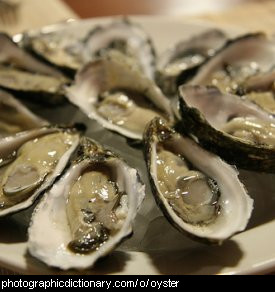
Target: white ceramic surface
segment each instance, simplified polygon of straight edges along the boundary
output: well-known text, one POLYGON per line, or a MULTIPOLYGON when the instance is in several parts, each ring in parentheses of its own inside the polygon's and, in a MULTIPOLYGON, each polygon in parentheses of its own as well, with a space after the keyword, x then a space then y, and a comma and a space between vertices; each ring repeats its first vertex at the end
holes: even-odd
MULTIPOLYGON (((103 129, 95 122, 89 120, 80 112, 71 106, 66 106, 61 109, 51 109, 32 106, 35 112, 54 122, 70 122, 83 121, 89 126, 87 134, 122 155, 130 164, 139 170, 144 181, 147 185, 147 195, 136 221, 133 238, 123 244, 120 248, 107 258, 100 261, 93 269, 81 272, 71 271, 65 274, 220 274, 244 274, 263 273, 275 271, 275 190, 274 175, 270 175, 241 171, 241 178, 245 184, 250 194, 255 200, 255 209, 247 230, 235 236, 221 246, 207 246, 192 241, 182 235, 169 224, 155 205, 148 183, 142 152, 129 146, 124 138, 103 129)), ((27 254, 26 250, 27 230, 31 209, 0 220, 0 266, 24 274, 63 274, 64 272, 49 268, 27 254)), ((172 17, 132 17, 133 20, 141 24, 147 32, 151 35, 158 53, 179 40, 211 27, 209 24, 172 17)), ((69 30, 81 38, 89 28, 98 23, 111 21, 106 18, 100 18, 65 24, 60 24, 43 29, 43 31, 62 30, 69 30)), ((51 235, 45 233, 45 240, 51 235)))

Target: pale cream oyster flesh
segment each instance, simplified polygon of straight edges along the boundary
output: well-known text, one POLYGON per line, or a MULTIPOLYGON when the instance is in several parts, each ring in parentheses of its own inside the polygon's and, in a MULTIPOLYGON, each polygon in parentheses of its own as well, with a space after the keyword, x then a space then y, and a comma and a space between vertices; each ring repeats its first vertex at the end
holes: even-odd
POLYGON ((169 127, 164 121, 159 118, 155 118, 148 126, 144 134, 145 146, 145 156, 155 198, 162 211, 172 225, 182 232, 196 239, 207 242, 221 243, 236 233, 245 229, 252 212, 253 206, 253 201, 248 195, 243 185, 239 180, 237 171, 231 166, 227 164, 218 157, 202 148, 193 140, 177 133, 169 127))
POLYGON ((83 138, 79 152, 79 157, 66 172, 63 176, 43 198, 34 211, 29 231, 28 248, 31 254, 50 266, 56 267, 67 270, 71 268, 80 269, 92 267, 97 260, 112 251, 121 241, 132 233, 132 224, 144 196, 144 186, 140 181, 137 171, 129 167, 125 162, 115 155, 88 138, 83 138), (41 236, 41 232, 47 232, 51 236, 46 242, 41 236), (40 228, 43 223, 43 231, 40 228))
POLYGON ((23 132, 21 132, 15 135, 4 138, 0 141, 0 217, 20 210, 29 207, 43 190, 50 186, 56 178, 61 174, 67 163, 71 155, 78 145, 80 137, 78 132, 74 129, 66 129, 50 127, 46 127, 23 132))
POLYGON ((275 66, 269 72, 257 74, 248 78, 242 83, 238 86, 237 93, 241 95, 255 103, 263 109, 273 115, 275 114, 275 66))
POLYGON ((104 127, 117 132, 129 138, 141 140, 144 129, 147 123, 153 118, 157 116, 161 116, 171 123, 173 118, 169 102, 158 87, 149 79, 142 74, 133 59, 125 56, 117 51, 110 51, 103 56, 89 63, 77 74, 75 83, 67 89, 67 95, 70 101, 75 104, 89 117, 96 120, 104 127))
POLYGON ((227 133, 234 136, 244 140, 249 141, 258 145, 269 145, 275 148, 275 121, 264 121, 258 118, 252 117, 236 117, 229 121, 223 126, 222 130, 227 133))
POLYGON ((12 95, 7 92, 0 90, 0 138, 14 134, 22 131, 29 130, 35 128, 41 127, 48 124, 48 122, 38 117, 30 111, 20 102, 15 99, 12 95))

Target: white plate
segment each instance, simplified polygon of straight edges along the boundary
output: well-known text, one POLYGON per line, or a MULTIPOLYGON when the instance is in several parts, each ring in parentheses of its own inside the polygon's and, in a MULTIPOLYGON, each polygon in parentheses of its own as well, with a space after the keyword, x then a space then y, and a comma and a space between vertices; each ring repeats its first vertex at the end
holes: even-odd
MULTIPOLYGON (((156 206, 149 188, 142 152, 127 145, 124 138, 103 129, 94 122, 90 121, 80 112, 71 106, 67 106, 61 109, 52 109, 40 108, 36 106, 35 111, 55 122, 69 122, 84 121, 89 127, 87 134, 122 155, 130 164, 138 169, 147 185, 147 196, 136 221, 135 235, 110 256, 102 260, 91 270, 81 272, 81 274, 200 274, 232 274, 265 273, 275 270, 275 193, 274 176, 242 171, 241 177, 251 195, 255 200, 255 209, 247 230, 235 236, 220 247, 203 245, 192 241, 182 235, 169 225, 156 206)), ((8 269, 25 274, 63 274, 64 272, 49 268, 27 254, 26 249, 27 228, 30 216, 32 210, 28 210, 1 220, 0 245, 0 265, 8 269)), ((160 17, 133 17, 133 20, 143 25, 144 28, 151 36, 159 53, 180 39, 186 38, 207 28, 212 27, 209 24, 185 20, 184 18, 160 17)), ((71 23, 54 25, 43 29, 43 31, 62 30, 67 30, 78 35, 79 37, 83 36, 88 28, 98 23, 109 21, 108 17, 71 23)), ((45 233, 45 240, 51 235, 45 233)), ((78 272, 72 271, 68 274, 77 274, 78 272)))

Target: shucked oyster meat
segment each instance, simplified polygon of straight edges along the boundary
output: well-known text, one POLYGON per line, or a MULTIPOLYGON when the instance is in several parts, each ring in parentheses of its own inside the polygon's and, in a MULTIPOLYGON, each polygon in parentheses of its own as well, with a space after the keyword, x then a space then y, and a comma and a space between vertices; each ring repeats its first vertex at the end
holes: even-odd
POLYGON ((48 122, 38 117, 31 112, 21 103, 15 99, 12 95, 7 92, 0 90, 0 138, 14 134, 25 130, 29 130, 35 128, 41 127, 49 123, 48 122))
POLYGON ((57 267, 65 270, 70 268, 83 269, 93 266, 96 260, 113 250, 121 241, 132 233, 132 224, 141 203, 145 195, 144 186, 140 181, 137 171, 129 167, 125 162, 115 155, 88 138, 83 138, 78 158, 66 172, 63 176, 43 198, 36 208, 33 214, 29 231, 28 249, 31 254, 50 266, 57 267), (52 234, 46 241, 41 235, 45 233, 52 234), (43 223, 43 230, 40 228, 43 223))
POLYGON ((255 103, 263 109, 273 115, 275 114, 275 66, 268 72, 264 73, 260 73, 247 78, 246 80, 239 85, 237 90, 237 94, 241 95, 255 103))
POLYGON ((103 56, 87 64, 83 69, 79 71, 76 77, 75 84, 67 88, 67 95, 70 101, 77 106, 89 117, 96 120, 104 127, 117 132, 129 138, 134 139, 141 140, 144 129, 147 123, 156 116, 160 116, 172 123, 173 118, 169 102, 158 87, 149 79, 142 74, 133 59, 127 57, 117 51, 110 51, 103 56))
POLYGON ((181 86, 179 90, 179 97, 181 120, 179 123, 179 129, 183 132, 195 135, 203 145, 229 162, 243 168, 259 171, 274 172, 275 152, 275 119, 266 112, 253 103, 248 100, 232 94, 223 94, 220 90, 215 87, 195 86, 181 86))
POLYGON ((66 128, 45 127, 15 134, 17 135, 7 137, 0 140, 0 217, 29 207, 42 192, 53 183, 56 178, 61 174, 67 163, 71 155, 78 145, 80 137, 76 129, 71 128, 65 129, 66 128))
POLYGON ((159 118, 155 118, 148 126, 144 134, 145 148, 145 156, 147 163, 148 172, 150 177, 154 195, 157 203, 171 224, 180 231, 202 241, 206 241, 220 243, 236 233, 245 229, 252 212, 253 206, 253 200, 248 196, 244 187, 238 179, 238 174, 236 170, 224 162, 217 156, 205 150, 189 138, 181 135, 172 130, 164 121, 159 118))

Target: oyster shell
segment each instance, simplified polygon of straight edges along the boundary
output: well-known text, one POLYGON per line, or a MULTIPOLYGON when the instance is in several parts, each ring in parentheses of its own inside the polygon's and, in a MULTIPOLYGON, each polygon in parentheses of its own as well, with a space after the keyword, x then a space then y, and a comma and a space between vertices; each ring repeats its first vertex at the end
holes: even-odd
POLYGON ((4 138, 0 140, 0 217, 17 212, 30 206, 41 193, 46 190, 63 171, 70 157, 76 148, 79 142, 80 136, 76 129, 70 128, 43 127, 41 128, 19 133, 15 135, 4 138))
POLYGON ((0 63, 10 66, 15 67, 22 70, 34 73, 38 73, 44 75, 57 77, 59 78, 64 77, 63 74, 54 68, 45 64, 38 60, 18 46, 7 34, 0 33, 0 63))
POLYGON ((64 101, 64 95, 63 86, 69 82, 69 80, 63 76, 63 74, 55 69, 37 60, 15 44, 6 34, 0 34, 0 87, 1 87, 10 91, 17 95, 31 98, 36 101, 45 102, 51 104, 55 104, 64 101))
POLYGON ((67 88, 67 96, 71 102, 79 107, 88 117, 97 121, 104 127, 117 132, 131 139, 142 140, 142 134, 147 123, 156 116, 160 116, 172 122, 173 118, 169 102, 158 87, 149 79, 142 74, 134 61, 117 51, 110 51, 103 56, 89 63, 82 69, 78 72, 75 82, 72 86, 67 88))
POLYGON ((64 92, 64 87, 67 82, 63 79, 53 77, 44 75, 39 75, 31 73, 0 65, 0 87, 10 91, 17 96, 25 98, 30 99, 35 102, 49 104, 59 104, 65 101, 64 92))
POLYGON ((199 141, 209 150, 216 153, 228 162, 236 165, 241 168, 259 171, 275 172, 275 131, 275 119, 256 105, 235 95, 229 94, 223 94, 220 90, 215 87, 195 86, 181 86, 179 90, 179 97, 181 121, 179 123, 179 127, 180 131, 189 133, 197 137, 199 141))
POLYGON ((227 39, 225 33, 217 29, 209 29, 187 40, 182 41, 165 51, 159 58, 157 63, 156 78, 158 84, 167 95, 172 96, 176 94, 177 92, 178 83, 191 76, 206 59, 214 55, 218 49, 219 49, 223 46, 227 39))
POLYGON ((23 131, 44 126, 48 124, 48 122, 38 117, 27 109, 23 104, 18 101, 10 94, 0 89, 0 138, 23 131))
POLYGON ((83 38, 77 38, 71 30, 61 31, 52 31, 45 33, 38 34, 33 36, 25 34, 22 42, 25 47, 37 56, 58 67, 71 75, 85 64, 109 49, 116 49, 135 58, 146 75, 152 79, 154 78, 155 52, 151 40, 141 27, 133 23, 128 18, 118 18, 110 23, 98 26, 94 28, 83 38))
POLYGON ((96 261, 110 252, 124 239, 132 234, 132 222, 145 195, 144 186, 140 181, 137 171, 129 166, 122 160, 111 152, 103 148, 92 140, 85 138, 82 142, 79 157, 71 166, 62 177, 43 198, 34 211, 29 229, 28 249, 31 254, 48 265, 66 270, 71 268, 78 269, 84 269, 93 266, 96 261), (51 234, 45 241, 44 233, 51 234), (43 230, 40 228, 43 223, 43 230))
POLYGON ((145 148, 145 156, 155 199, 157 203, 171 224, 180 231, 196 239, 206 242, 221 243, 232 236, 236 233, 244 230, 251 215, 253 207, 253 200, 248 196, 244 187, 238 178, 238 173, 236 169, 225 163, 217 156, 203 149, 191 139, 177 133, 168 126, 164 121, 159 118, 155 118, 148 126, 144 134, 145 148))
POLYGON ((83 46, 83 41, 75 38, 72 32, 72 36, 68 29, 64 34, 63 30, 56 30, 58 31, 42 32, 34 35, 24 34, 22 40, 21 39, 22 46, 35 56, 60 69, 69 76, 73 76, 78 69, 84 65, 84 61, 82 56, 83 46))
POLYGON ((269 39, 262 33, 255 33, 242 36, 232 40, 229 40, 219 51, 215 56, 207 60, 200 68, 197 73, 188 83, 191 85, 213 85, 218 87, 223 92, 229 92, 234 93, 238 90, 238 86, 244 82, 248 78, 256 74, 267 72, 271 70, 275 63, 275 45, 274 41, 269 39))
POLYGON ((90 32, 84 41, 84 58, 87 62, 93 57, 104 54, 109 50, 117 50, 136 60, 145 75, 150 79, 154 79, 155 71, 155 51, 151 39, 139 25, 133 23, 127 18, 119 18, 106 25, 98 26, 90 32))

